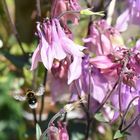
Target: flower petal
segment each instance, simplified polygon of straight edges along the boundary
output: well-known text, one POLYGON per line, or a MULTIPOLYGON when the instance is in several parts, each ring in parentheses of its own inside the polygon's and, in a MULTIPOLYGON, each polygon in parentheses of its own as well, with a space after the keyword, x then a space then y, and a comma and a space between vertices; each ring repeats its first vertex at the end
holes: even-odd
POLYGON ((41 58, 44 65, 48 70, 51 70, 51 68, 53 63, 53 60, 54 60, 54 55, 52 50, 51 47, 48 48, 48 45, 46 41, 46 45, 45 44, 42 46, 42 48, 41 48, 41 58), (47 45, 47 46, 46 46, 47 45))
POLYGON ((52 48, 54 52, 54 58, 59 59, 57 60, 61 60, 65 58, 66 57, 66 53, 65 53, 63 48, 62 48, 60 40, 58 36, 58 34, 56 30, 56 26, 53 20, 52 22, 52 48))
POLYGON ((78 79, 79 78, 81 74, 82 68, 81 69, 82 58, 78 57, 74 57, 74 59, 69 68, 68 75, 68 84, 69 84, 74 80, 78 79))
POLYGON ((31 70, 37 69, 36 68, 37 66, 39 61, 41 61, 40 51, 39 44, 38 46, 34 52, 32 57, 32 61, 31 70))
POLYGON ((113 66, 115 64, 113 63, 112 63, 110 59, 106 56, 98 56, 94 58, 92 58, 89 60, 91 64, 93 64, 95 67, 103 69, 109 68, 113 66))
POLYGON ((129 9, 126 9, 118 18, 116 24, 116 28, 121 32, 122 32, 126 31, 128 26, 128 22, 130 19, 129 13, 129 9))

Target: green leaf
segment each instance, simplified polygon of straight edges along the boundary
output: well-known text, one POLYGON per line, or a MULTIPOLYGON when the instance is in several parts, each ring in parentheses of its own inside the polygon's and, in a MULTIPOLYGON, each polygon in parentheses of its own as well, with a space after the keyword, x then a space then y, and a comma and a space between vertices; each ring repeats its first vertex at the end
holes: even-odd
POLYGON ((39 140, 41 135, 42 134, 41 129, 38 123, 36 123, 36 140, 39 140))
POLYGON ((93 15, 95 13, 93 12, 88 9, 83 9, 85 10, 81 10, 80 13, 82 15, 93 15))
POLYGON ((119 130, 118 129, 115 133, 115 134, 113 139, 117 139, 123 137, 124 137, 124 133, 123 133, 119 130))
POLYGON ((102 113, 96 113, 94 117, 96 117, 94 118, 100 122, 107 122, 103 116, 102 113))
POLYGON ((103 11, 97 12, 93 12, 89 10, 91 9, 83 9, 85 10, 81 10, 80 13, 82 15, 90 15, 88 16, 93 15, 95 15, 104 16, 104 15, 103 11))

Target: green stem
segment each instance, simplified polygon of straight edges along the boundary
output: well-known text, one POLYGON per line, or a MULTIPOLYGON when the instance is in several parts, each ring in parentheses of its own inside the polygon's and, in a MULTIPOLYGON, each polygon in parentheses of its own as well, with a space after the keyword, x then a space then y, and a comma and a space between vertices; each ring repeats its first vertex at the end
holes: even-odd
MULTIPOLYGON (((39 116, 39 120, 41 123, 42 118, 42 114, 44 107, 44 99, 45 95, 44 93, 41 97, 41 106, 39 116)), ((44 88, 45 87, 47 79, 47 69, 45 69, 44 79, 43 84, 44 88)))
POLYGON ((6 14, 11 28, 14 35, 18 43, 23 54, 25 55, 26 53, 22 45, 19 35, 15 26, 13 23, 11 18, 10 15, 7 4, 5 0, 3 0, 3 3, 5 11, 6 14))

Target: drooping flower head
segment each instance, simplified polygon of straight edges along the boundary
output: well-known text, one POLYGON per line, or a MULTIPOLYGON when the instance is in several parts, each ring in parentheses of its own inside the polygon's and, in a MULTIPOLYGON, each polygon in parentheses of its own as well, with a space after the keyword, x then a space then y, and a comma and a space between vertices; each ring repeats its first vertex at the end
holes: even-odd
POLYGON ((42 140, 46 133, 47 135, 49 140, 69 140, 69 136, 67 131, 66 124, 65 122, 60 121, 58 122, 58 126, 57 128, 53 122, 47 129, 46 129, 41 137, 41 140, 42 140))
POLYGON ((78 78, 80 76, 81 72, 81 66, 82 58, 84 55, 84 53, 82 52, 84 49, 85 48, 81 46, 76 44, 70 39, 69 39, 64 30, 61 26, 59 21, 56 19, 52 19, 48 20, 44 20, 44 22, 42 23, 38 23, 37 26, 37 31, 39 39, 39 44, 34 53, 32 57, 32 63, 31 70, 35 69, 37 66, 39 61, 43 62, 43 65, 47 68, 45 69, 51 70, 53 63, 55 60, 60 61, 65 60, 63 59, 68 58, 70 62, 68 68, 68 83, 70 84, 73 80, 78 78))
POLYGON ((108 23, 104 20, 98 20, 100 21, 91 22, 89 25, 89 29, 87 37, 84 40, 85 44, 91 52, 91 53, 95 53, 97 55, 106 55, 110 53, 114 49, 119 46, 123 47, 124 45, 123 46, 123 41, 121 36, 119 32, 114 28, 107 24, 108 23))

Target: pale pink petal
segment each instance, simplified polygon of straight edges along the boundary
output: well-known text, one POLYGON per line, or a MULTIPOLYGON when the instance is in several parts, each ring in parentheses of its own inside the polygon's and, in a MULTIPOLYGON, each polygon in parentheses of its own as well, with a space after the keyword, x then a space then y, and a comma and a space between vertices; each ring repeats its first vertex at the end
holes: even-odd
POLYGON ((79 45, 74 43, 73 41, 65 37, 63 37, 61 38, 62 42, 62 46, 65 51, 69 54, 75 56, 79 56, 80 57, 84 56, 84 53, 81 51, 85 49, 85 47, 79 45))
POLYGON ((91 42, 93 38, 91 37, 86 37, 88 38, 84 38, 82 39, 84 43, 86 43, 91 42))
POLYGON ((52 23, 52 48, 54 52, 54 58, 59 59, 57 60, 61 60, 65 58, 66 57, 66 53, 64 51, 64 49, 63 49, 61 44, 59 43, 61 43, 59 38, 58 35, 57 31, 56 30, 56 26, 53 20, 52 23))
POLYGON ((136 43, 136 47, 135 48, 140 51, 140 38, 136 43))
POLYGON ((32 58, 31 70, 37 69, 35 68, 38 66, 38 62, 41 61, 40 52, 39 44, 38 46, 34 52, 32 58))
POLYGON ((127 135, 127 140, 139 140, 140 138, 140 126, 136 123, 138 122, 136 122, 133 127, 129 129, 129 131, 131 134, 132 135, 127 135))
POLYGON ((51 48, 52 47, 46 48, 48 47, 43 45, 41 49, 41 58, 44 65, 48 70, 52 70, 51 69, 53 62, 54 58, 54 54, 51 48))
POLYGON ((82 69, 81 68, 82 58, 78 57, 74 57, 73 60, 73 61, 69 67, 68 76, 68 84, 69 84, 74 80, 78 79, 80 77, 82 69))
POLYGON ((67 8, 64 0, 53 0, 51 13, 51 17, 55 18, 56 17, 63 12, 67 10, 67 8))
POLYGON ((109 68, 113 66, 115 64, 113 63, 112 63, 110 59, 106 56, 98 56, 94 58, 92 58, 90 59, 90 63, 94 65, 95 67, 103 69, 109 68))
POLYGON ((99 85, 94 85, 94 89, 93 87, 94 91, 93 94, 93 98, 99 102, 100 104, 102 102, 106 94, 102 87, 99 85))
MULTIPOLYGON (((101 37, 102 44, 99 46, 103 48, 99 51, 103 50, 104 51, 99 54, 107 55, 110 54, 112 48, 110 40, 103 34, 102 33, 101 37)), ((99 48, 99 47, 98 46, 98 48, 99 48)))
POLYGON ((60 25, 59 21, 57 20, 55 20, 57 25, 58 30, 58 34, 61 41, 61 44, 66 53, 67 53, 71 55, 78 56, 82 57, 84 54, 82 51, 83 49, 84 51, 85 47, 75 44, 72 40, 67 37, 62 28, 60 25))
POLYGON ((115 25, 116 29, 117 29, 121 32, 123 32, 127 30, 128 24, 129 19, 130 21, 129 9, 126 9, 118 18, 116 23, 116 27, 115 25))

